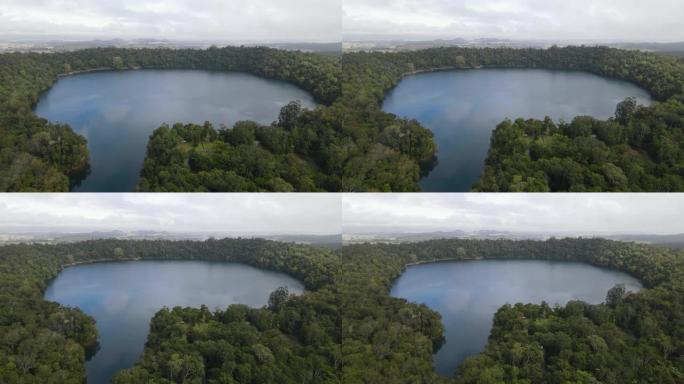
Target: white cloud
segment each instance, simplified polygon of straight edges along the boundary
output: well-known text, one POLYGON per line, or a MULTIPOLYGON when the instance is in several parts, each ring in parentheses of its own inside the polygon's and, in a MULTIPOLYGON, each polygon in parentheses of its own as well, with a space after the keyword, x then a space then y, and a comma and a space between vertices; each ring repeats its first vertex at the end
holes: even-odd
POLYGON ((0 36, 4 38, 36 36, 81 39, 106 38, 161 38, 185 40, 252 41, 270 42, 281 41, 314 42, 336 42, 341 40, 341 0, 118 0, 3 0, 0 4, 0 36))
POLYGON ((330 194, 101 194, 4 194, 0 196, 0 233, 42 231, 79 232, 118 230, 152 230, 174 232, 224 233, 232 235, 271 234, 325 234, 367 232, 422 232, 460 230, 470 231, 489 230, 587 235, 620 233, 659 234, 684 233, 684 194, 330 194))
POLYGON ((666 234, 684 233, 684 194, 608 194, 384 194, 343 195, 343 232, 419 232, 461 230, 469 231, 486 230, 497 230, 511 232, 569 233, 576 234, 609 234, 613 233, 666 234))
POLYGON ((0 199, 0 233, 42 231, 74 232, 116 230, 152 230, 174 232, 205 232, 233 234, 336 234, 341 232, 341 213, 340 196, 333 194, 237 194, 1 194, 0 199))
POLYGON ((422 38, 489 37, 519 39, 557 40, 664 41, 684 40, 684 26, 681 22, 681 17, 684 13, 684 2, 677 0, 577 0, 573 1, 559 0, 343 0, 343 35, 357 38, 364 35, 371 36, 387 35, 393 38, 402 37, 413 39, 422 38))

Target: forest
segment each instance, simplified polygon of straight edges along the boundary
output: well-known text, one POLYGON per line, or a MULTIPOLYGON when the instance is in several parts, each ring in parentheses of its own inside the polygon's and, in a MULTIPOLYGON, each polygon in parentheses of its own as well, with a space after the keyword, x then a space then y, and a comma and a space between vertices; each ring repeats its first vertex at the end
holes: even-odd
POLYGON ((682 383, 684 373, 684 253, 672 249, 597 239, 552 239, 545 241, 481 240, 439 240, 391 245, 367 244, 348 246, 335 250, 255 239, 211 239, 203 242, 101 240, 59 245, 13 245, 0 248, 0 381, 8 383, 83 383, 85 351, 97 343, 97 330, 91 318, 80 311, 41 299, 48 281, 69 265, 106 260, 181 259, 239 262, 287 273, 303 281, 308 291, 297 297, 280 288, 272 293, 263 309, 236 305, 212 311, 198 303, 197 308, 163 308, 153 317, 144 354, 135 366, 116 375, 114 383, 559 383, 682 383), (409 264, 442 260, 512 259, 575 261, 623 271, 640 279, 646 288, 637 293, 626 293, 619 285, 606 293, 606 302, 597 306, 575 301, 555 308, 544 303, 505 305, 496 313, 490 339, 485 351, 466 360, 452 378, 440 377, 432 369, 432 353, 443 343, 443 328, 439 314, 424 306, 388 296, 393 283, 409 264))
MULTIPOLYGON (((498 192, 587 191, 684 191, 684 63, 674 58, 658 54, 601 47, 572 47, 535 49, 481 48, 436 48, 417 51, 387 53, 379 52, 360 52, 344 54, 342 61, 343 69, 342 91, 344 104, 351 113, 345 121, 345 129, 357 136, 380 137, 386 129, 402 120, 380 109, 385 95, 405 76, 422 72, 451 69, 508 68, 531 68, 584 71, 607 77, 625 80, 636 84, 648 91, 657 102, 649 107, 635 106, 633 100, 627 100, 616 107, 616 116, 606 122, 580 116, 570 122, 536 121, 503 121, 494 131, 484 173, 474 187, 474 191, 498 192)), ((424 137, 434 154, 439 158, 430 132, 414 120, 412 129, 417 137, 424 137)), ((424 157, 423 172, 429 171, 430 160, 424 157)))
POLYGON ((484 173, 473 189, 477 191, 506 192, 526 191, 539 192, 684 192, 684 95, 678 95, 648 107, 640 106, 631 98, 619 103, 614 119, 603 121, 586 116, 577 117, 568 123, 562 122, 557 125, 549 119, 504 121, 493 132, 484 173))

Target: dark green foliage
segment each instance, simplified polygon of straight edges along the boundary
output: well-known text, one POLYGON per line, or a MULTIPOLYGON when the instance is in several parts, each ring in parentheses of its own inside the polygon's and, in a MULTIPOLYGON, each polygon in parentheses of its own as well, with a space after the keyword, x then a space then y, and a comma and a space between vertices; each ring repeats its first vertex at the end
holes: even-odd
POLYGON ((143 358, 134 368, 122 372, 114 379, 114 383, 148 383, 153 379, 162 383, 316 383, 335 382, 336 373, 333 363, 337 349, 329 331, 336 327, 334 313, 319 309, 316 303, 324 298, 319 293, 311 293, 303 296, 290 298, 285 307, 254 309, 241 305, 232 305, 225 310, 211 312, 205 307, 198 309, 185 308, 163 309, 152 319, 151 331, 143 358))
POLYGON ((49 123, 33 114, 32 107, 37 102, 39 93, 49 87, 55 80, 58 72, 49 65, 35 59, 40 56, 16 54, 2 54, 0 58, 0 191, 68 191, 70 183, 69 176, 74 177, 88 166, 88 153, 84 138, 76 134, 67 126, 49 123))
POLYGON ((316 155, 302 149, 307 145, 308 135, 301 131, 307 131, 314 126, 322 127, 326 122, 317 120, 322 114, 316 111, 300 111, 298 103, 292 103, 282 109, 280 122, 268 126, 261 126, 253 122, 239 122, 231 129, 215 130, 208 122, 201 126, 191 124, 185 125, 177 124, 172 127, 163 126, 155 131, 149 140, 147 154, 142 171, 138 189, 142 191, 252 191, 273 191, 282 192, 305 191, 322 191, 335 182, 320 172, 314 161, 304 160, 316 155))
POLYGON ((82 383, 84 375, 85 349, 94 347, 97 342, 97 332, 94 321, 77 309, 68 308, 43 300, 42 294, 48 280, 56 276, 62 263, 67 263, 67 259, 41 257, 38 250, 29 248, 22 252, 12 252, 8 248, 0 247, 0 383, 82 383))
POLYGON ((67 265, 104 260, 166 259, 219 260, 239 262, 288 273, 304 282, 308 291, 297 297, 280 288, 270 296, 269 305, 259 309, 236 305, 211 312, 207 307, 162 309, 152 319, 145 352, 137 364, 114 378, 118 383, 552 383, 681 383, 684 378, 684 259, 681 251, 596 239, 571 239, 540 241, 439 240, 395 245, 369 244, 344 247, 338 251, 260 240, 210 240, 205 242, 135 241, 102 240, 60 245, 21 245, 0 247, 0 383, 82 383, 84 350, 97 341, 93 320, 76 309, 65 308, 41 299, 47 281, 67 265), (573 301, 562 307, 550 307, 545 303, 507 305, 498 310, 486 351, 463 362, 454 378, 441 378, 432 370, 432 352, 441 345, 443 328, 438 314, 426 307, 388 296, 392 283, 409 264, 446 260, 470 260, 474 259, 533 259, 583 262, 630 273, 641 280, 646 288, 638 293, 627 293, 619 286, 606 293, 606 304, 594 305, 573 301))
POLYGON ((270 294, 268 304, 269 309, 275 311, 279 311, 289 299, 289 293, 287 287, 280 287, 275 291, 270 294))
POLYGON ((499 125, 493 133, 485 171, 474 189, 480 191, 553 191, 585 192, 590 191, 684 191, 684 105, 680 96, 648 107, 638 107, 630 98, 618 105, 615 118, 603 122, 589 117, 578 117, 569 123, 560 123, 556 129, 544 129, 542 121, 528 120, 506 121, 499 125))
POLYGON ((479 191, 684 191, 684 135, 683 130, 684 104, 684 64, 676 59, 655 54, 598 47, 553 47, 549 49, 467 48, 450 47, 395 53, 352 53, 343 55, 343 99, 346 107, 352 112, 345 121, 345 130, 356 137, 364 137, 367 142, 381 142, 428 166, 435 149, 431 133, 416 122, 412 128, 418 147, 392 144, 407 137, 403 130, 396 130, 400 120, 379 110, 386 92, 396 85, 405 75, 428 71, 463 68, 536 68, 586 71, 603 76, 622 79, 638 84, 650 92, 659 102, 648 108, 637 107, 632 99, 618 105, 615 119, 602 121, 581 117, 557 126, 551 120, 504 122, 494 132, 484 175, 473 189, 479 191), (384 138, 388 133, 392 139, 384 138))

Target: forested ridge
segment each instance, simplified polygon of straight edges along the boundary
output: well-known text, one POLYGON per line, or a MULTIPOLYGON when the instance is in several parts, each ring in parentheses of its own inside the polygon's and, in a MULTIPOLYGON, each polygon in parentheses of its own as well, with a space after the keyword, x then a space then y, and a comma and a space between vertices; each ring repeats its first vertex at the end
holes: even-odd
POLYGON ((431 132, 415 121, 401 119, 381 111, 381 105, 386 93, 405 76, 426 71, 453 69, 501 68, 532 68, 587 71, 598 75, 630 81, 646 89, 658 102, 650 107, 635 107, 630 99, 616 109, 616 117, 605 122, 581 116, 571 122, 527 121, 503 122, 494 132, 484 174, 473 190, 481 191, 684 191, 684 65, 677 59, 657 54, 600 47, 573 47, 540 49, 476 48, 451 47, 392 53, 370 52, 347 53, 343 57, 343 100, 353 113, 345 121, 345 129, 378 138, 389 127, 410 123, 412 134, 405 133, 404 137, 418 137, 426 142, 419 146, 434 149, 431 132))
POLYGON ((64 266, 101 260, 161 259, 220 260, 239 262, 288 273, 306 283, 307 292, 293 297, 281 288, 272 293, 267 307, 256 309, 238 305, 212 311, 205 307, 162 309, 152 319, 146 349, 139 363, 115 377, 115 383, 482 383, 680 383, 684 378, 684 255, 681 251, 598 239, 569 239, 541 241, 440 240, 394 245, 371 244, 346 246, 335 252, 319 248, 260 240, 210 240, 205 242, 139 241, 102 240, 60 245, 21 245, 0 247, 0 381, 10 383, 83 382, 84 349, 94 344, 98 333, 92 319, 76 309, 65 308, 41 299, 46 285, 64 266), (507 305, 498 310, 486 351, 463 362, 454 378, 439 377, 432 369, 432 352, 443 343, 440 315, 426 307, 388 296, 392 284, 409 264, 442 260, 513 259, 578 261, 630 273, 641 280, 646 288, 638 293, 627 293, 618 286, 607 293, 607 303, 596 306, 574 301, 560 308, 539 304, 507 305))

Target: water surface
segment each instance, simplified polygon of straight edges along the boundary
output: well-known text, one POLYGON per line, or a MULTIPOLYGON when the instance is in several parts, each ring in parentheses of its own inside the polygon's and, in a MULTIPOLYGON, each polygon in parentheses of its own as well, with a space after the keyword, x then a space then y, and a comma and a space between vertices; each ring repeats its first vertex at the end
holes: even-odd
POLYGON ((429 175, 420 181, 423 191, 444 192, 455 192, 468 191, 481 175, 490 142, 491 131, 504 119, 529 118, 543 119, 546 115, 557 121, 561 119, 568 121, 579 115, 587 115, 602 119, 606 119, 613 116, 618 103, 628 97, 636 97, 640 104, 649 104, 651 99, 646 91, 628 82, 606 78, 583 72, 522 69, 484 69, 480 70, 456 70, 425 73, 405 78, 387 96, 383 105, 384 110, 402 117, 415 118, 434 132, 439 151, 438 156, 439 163, 429 175))
POLYGON ((563 305, 572 300, 580 300, 594 304, 603 303, 608 290, 618 284, 624 284, 629 291, 637 291, 642 287, 638 280, 621 272, 594 267, 586 264, 548 261, 511 261, 488 260, 478 261, 443 262, 411 266, 395 283, 391 292, 392 296, 406 299, 412 302, 422 303, 441 314, 445 328, 445 343, 433 358, 436 371, 445 376, 453 375, 457 367, 465 358, 483 351, 488 339, 495 312, 506 303, 513 304, 520 302, 540 304, 543 300, 551 305, 558 304, 563 305))
POLYGON ((192 261, 135 261, 131 262, 110 262, 81 265, 65 269, 47 288, 44 298, 66 305, 81 308, 84 312, 95 318, 100 337, 100 349, 86 365, 88 384, 107 384, 116 372, 132 366, 142 353, 149 329, 149 323, 154 314, 165 306, 171 308, 175 306, 198 307, 205 303, 210 309, 225 308, 231 304, 239 303, 255 307, 266 305, 271 292, 280 287, 288 287, 291 293, 301 293, 304 287, 301 283, 285 274, 262 270, 237 263, 192 261))
POLYGON ((87 138, 91 157, 91 173, 74 191, 119 192, 133 191, 138 180, 150 134, 163 123, 195 123, 212 122, 217 129, 221 123, 231 127, 238 120, 252 120, 266 125, 277 119, 280 109, 291 101, 300 100, 305 107, 313 108, 315 104, 311 95, 305 91, 285 82, 262 78, 243 73, 188 70, 141 70, 137 71, 113 71, 86 73, 62 78, 40 98, 35 113, 53 122, 66 123, 87 138))

